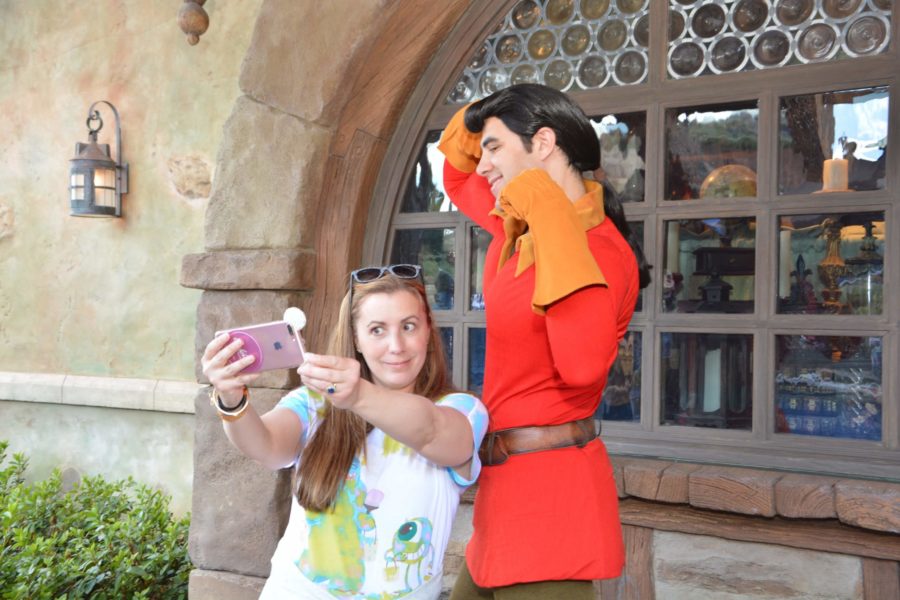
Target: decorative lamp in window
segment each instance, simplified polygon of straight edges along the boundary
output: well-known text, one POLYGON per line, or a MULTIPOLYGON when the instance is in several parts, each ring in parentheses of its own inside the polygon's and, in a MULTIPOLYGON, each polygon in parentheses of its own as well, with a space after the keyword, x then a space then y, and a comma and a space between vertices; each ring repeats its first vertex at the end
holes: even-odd
POLYGON ((70 160, 70 181, 69 185, 71 214, 75 216, 108 217, 120 217, 122 213, 122 195, 128 192, 128 164, 122 162, 121 145, 121 133, 118 112, 112 104, 106 101, 98 101, 90 106, 86 122, 90 138, 88 143, 76 143, 75 157, 70 160), (116 128, 116 162, 111 158, 109 145, 97 143, 97 135, 103 126, 103 121, 95 107, 101 102, 107 105, 115 116, 116 128))

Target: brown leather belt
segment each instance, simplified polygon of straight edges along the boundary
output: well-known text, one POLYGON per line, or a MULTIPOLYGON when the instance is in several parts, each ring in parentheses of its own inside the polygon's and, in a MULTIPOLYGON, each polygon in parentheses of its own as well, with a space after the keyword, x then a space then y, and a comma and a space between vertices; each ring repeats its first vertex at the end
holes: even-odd
POLYGON ((512 455, 576 446, 581 448, 600 435, 592 417, 586 418, 557 425, 519 427, 489 432, 484 439, 479 449, 479 457, 483 466, 494 466, 502 464, 512 455))

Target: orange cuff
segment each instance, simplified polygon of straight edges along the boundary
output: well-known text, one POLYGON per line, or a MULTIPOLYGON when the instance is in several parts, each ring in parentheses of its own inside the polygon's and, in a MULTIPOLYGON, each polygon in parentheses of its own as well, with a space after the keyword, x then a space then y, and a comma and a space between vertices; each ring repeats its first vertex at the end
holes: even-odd
POLYGON ((601 191, 590 193, 574 205, 558 185, 543 170, 530 170, 520 174, 503 189, 504 203, 511 213, 527 220, 530 232, 522 236, 520 244, 520 262, 517 268, 517 274, 530 266, 529 255, 533 257, 535 269, 535 286, 531 306, 536 314, 544 314, 547 306, 582 288, 592 285, 606 285, 606 281, 587 243, 586 229, 593 226, 579 214, 599 203, 599 220, 603 220, 601 191))
POLYGON ((454 168, 465 173, 474 173, 482 154, 481 141, 481 134, 469 131, 465 126, 464 120, 465 112, 469 105, 466 105, 457 111, 444 129, 438 148, 454 168))

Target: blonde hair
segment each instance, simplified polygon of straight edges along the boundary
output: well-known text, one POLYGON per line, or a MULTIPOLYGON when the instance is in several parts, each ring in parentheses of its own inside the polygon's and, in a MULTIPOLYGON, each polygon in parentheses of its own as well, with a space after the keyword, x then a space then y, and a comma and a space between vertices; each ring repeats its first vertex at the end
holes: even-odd
MULTIPOLYGON (((315 432, 303 451, 298 466, 294 472, 294 492, 299 504, 308 510, 323 512, 333 505, 356 455, 365 448, 366 435, 373 427, 353 412, 334 407, 330 402, 326 402, 326 411, 315 432)), ((414 293, 421 300, 430 330, 425 362, 416 379, 413 393, 435 400, 454 390, 448 375, 441 339, 428 302, 424 285, 417 279, 403 279, 387 273, 378 279, 365 283, 352 283, 352 304, 349 290, 342 301, 337 326, 334 331, 329 349, 330 354, 354 358, 360 362, 362 378, 372 382, 371 372, 362 355, 355 347, 355 325, 362 302, 373 294, 414 293)))

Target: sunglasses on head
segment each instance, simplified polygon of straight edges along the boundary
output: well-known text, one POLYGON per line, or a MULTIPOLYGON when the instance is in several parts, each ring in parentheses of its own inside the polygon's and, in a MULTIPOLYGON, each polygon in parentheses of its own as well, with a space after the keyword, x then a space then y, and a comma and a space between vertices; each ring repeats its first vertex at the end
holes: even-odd
POLYGON ((351 292, 353 283, 359 283, 363 284, 375 281, 381 278, 386 274, 390 274, 401 279, 418 279, 422 280, 422 268, 420 265, 408 264, 394 264, 380 267, 368 267, 362 268, 352 271, 350 275, 351 285, 351 292))

